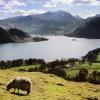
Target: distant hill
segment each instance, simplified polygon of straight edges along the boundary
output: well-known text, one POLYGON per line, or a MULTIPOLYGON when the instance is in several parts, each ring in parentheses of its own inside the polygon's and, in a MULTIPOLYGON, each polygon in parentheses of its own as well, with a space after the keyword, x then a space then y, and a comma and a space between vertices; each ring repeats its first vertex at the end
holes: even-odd
POLYGON ((100 15, 95 15, 97 16, 86 19, 84 24, 83 24, 74 31, 68 35, 67 36, 75 37, 84 38, 98 39, 100 39, 100 15))
POLYGON ((0 43, 6 43, 19 42, 31 41, 31 36, 28 34, 18 29, 10 29, 6 30, 0 27, 0 43))
POLYGON ((0 21, 0 26, 6 29, 9 28, 17 28, 22 30, 28 33, 34 34, 45 35, 63 35, 63 34, 71 32, 77 28, 80 24, 81 22, 82 24, 83 19, 77 16, 74 16, 69 13, 59 10, 61 11, 47 12, 43 14, 39 14, 26 16, 22 16, 11 18, 5 19, 0 21))
POLYGON ((14 28, 16 29, 12 29, 12 28, 8 30, 9 34, 13 36, 16 36, 20 38, 27 38, 31 36, 29 34, 24 32, 21 30, 14 28))
POLYGON ((87 53, 83 58, 84 61, 96 62, 99 61, 100 63, 100 48, 98 48, 93 50, 92 50, 87 53))

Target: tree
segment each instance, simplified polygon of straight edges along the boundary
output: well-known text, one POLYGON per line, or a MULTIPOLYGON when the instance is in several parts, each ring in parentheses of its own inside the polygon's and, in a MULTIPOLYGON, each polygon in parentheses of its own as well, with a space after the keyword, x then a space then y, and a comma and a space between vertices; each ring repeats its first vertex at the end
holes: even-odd
POLYGON ((5 69, 6 67, 6 62, 5 61, 1 61, 0 64, 1 69, 5 69))

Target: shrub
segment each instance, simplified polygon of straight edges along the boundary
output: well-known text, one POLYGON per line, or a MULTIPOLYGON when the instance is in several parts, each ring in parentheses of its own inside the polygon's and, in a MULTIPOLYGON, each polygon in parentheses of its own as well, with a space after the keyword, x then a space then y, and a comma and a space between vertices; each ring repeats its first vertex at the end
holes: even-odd
POLYGON ((38 69, 40 72, 46 72, 46 68, 47 70, 48 68, 46 64, 42 64, 38 69))
POLYGON ((77 77, 79 77, 79 81, 85 81, 87 76, 88 76, 88 70, 86 68, 82 68, 79 72, 79 76, 77 77))
POLYGON ((56 70, 49 70, 48 73, 50 73, 63 78, 66 79, 66 72, 64 70, 58 69, 54 69, 56 70))
POLYGON ((86 77, 88 76, 88 70, 84 68, 83 68, 77 73, 75 73, 77 74, 73 76, 67 75, 67 79, 66 77, 67 80, 75 81, 79 82, 77 81, 86 81, 86 77))
POLYGON ((30 68, 29 67, 28 72, 34 72, 38 71, 38 68, 30 68))
POLYGON ((27 71, 24 69, 20 69, 17 71, 27 71))
POLYGON ((88 80, 90 83, 99 84, 100 82, 100 72, 94 71, 89 75, 88 80))
POLYGON ((72 81, 79 81, 79 74, 77 72, 75 76, 73 76, 67 75, 67 78, 65 79, 72 81))

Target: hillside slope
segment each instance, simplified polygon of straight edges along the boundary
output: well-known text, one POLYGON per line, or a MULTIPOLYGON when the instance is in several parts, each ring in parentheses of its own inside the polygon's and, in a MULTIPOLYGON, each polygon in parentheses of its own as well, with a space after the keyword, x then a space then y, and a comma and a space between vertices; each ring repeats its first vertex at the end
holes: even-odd
POLYGON ((93 50, 92 50, 87 53, 83 58, 84 61, 88 61, 91 62, 92 61, 93 62, 100 61, 100 48, 98 48, 93 50))
POLYGON ((73 37, 86 38, 96 39, 100 39, 100 17, 92 17, 94 18, 90 18, 86 19, 85 23, 78 28, 73 32, 68 35, 69 36, 73 37))
POLYGON ((10 43, 19 42, 23 42, 32 41, 32 39, 30 35, 25 32, 21 31, 23 30, 16 29, 12 29, 6 30, 0 27, 0 43, 10 43))
MULTIPOLYGON (((99 100, 100 98, 100 87, 99 85, 95 85, 88 83, 82 83, 67 81, 63 79, 50 74, 45 74, 37 72, 29 72, 31 73, 23 72, 18 72, 7 70, 0 70, 0 98, 2 98, 2 100, 99 100), (32 94, 31 92, 28 96, 20 95, 20 96, 15 94, 11 94, 11 93, 6 91, 5 88, 6 83, 15 76, 25 76, 31 78, 32 82, 32 94), (88 99, 90 98, 99 98, 97 99, 88 99)), ((19 91, 24 94, 25 92, 19 91)))

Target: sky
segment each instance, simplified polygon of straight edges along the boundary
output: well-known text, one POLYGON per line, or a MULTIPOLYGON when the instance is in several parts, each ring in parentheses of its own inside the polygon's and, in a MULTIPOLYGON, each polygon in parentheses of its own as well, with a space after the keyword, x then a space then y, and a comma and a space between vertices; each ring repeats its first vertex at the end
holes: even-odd
POLYGON ((71 14, 76 16, 77 15, 83 18, 86 18, 91 16, 95 16, 96 14, 100 14, 100 0, 0 0, 0 19, 4 19, 10 17, 21 16, 25 16, 35 14, 40 14, 50 11, 64 10, 65 11, 71 13, 71 14))

